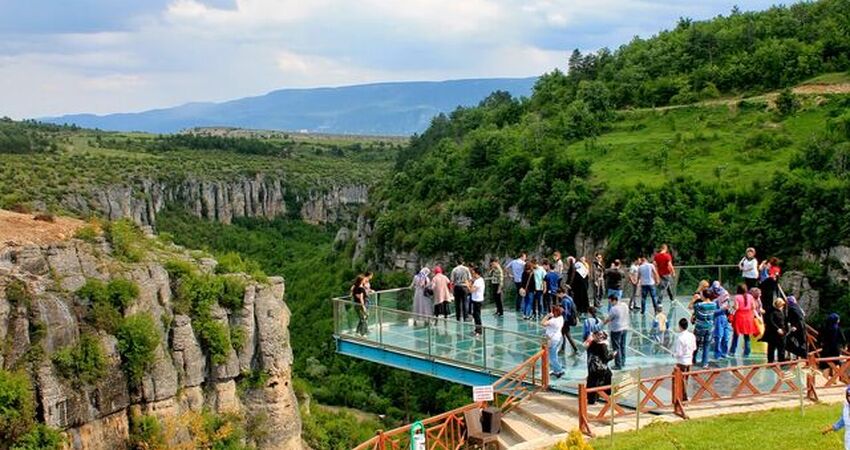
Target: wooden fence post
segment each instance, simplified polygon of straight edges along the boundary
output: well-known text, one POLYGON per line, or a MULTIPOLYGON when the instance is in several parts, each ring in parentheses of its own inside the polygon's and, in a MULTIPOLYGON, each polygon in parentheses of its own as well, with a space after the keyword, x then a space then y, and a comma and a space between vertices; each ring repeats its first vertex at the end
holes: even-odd
POLYGON ((542 381, 542 385, 544 389, 548 389, 549 385, 549 348, 546 342, 543 344, 542 365, 541 363, 542 373, 541 377, 542 381))
POLYGON ((684 394, 686 387, 683 374, 680 368, 676 366, 673 373, 673 401, 674 413, 683 419, 687 419, 687 416, 685 412, 683 403, 684 399, 684 394))
POLYGON ((593 437, 594 435, 589 426, 588 418, 587 389, 585 384, 581 383, 579 386, 578 405, 579 411, 579 428, 581 432, 588 436, 593 437))

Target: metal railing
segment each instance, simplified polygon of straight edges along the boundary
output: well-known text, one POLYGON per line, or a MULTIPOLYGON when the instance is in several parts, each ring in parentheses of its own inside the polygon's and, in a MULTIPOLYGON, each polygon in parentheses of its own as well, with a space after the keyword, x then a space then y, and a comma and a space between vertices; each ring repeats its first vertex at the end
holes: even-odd
POLYGON ((475 337, 476 327, 473 323, 422 315, 380 305, 389 298, 383 293, 378 292, 374 303, 367 307, 364 316, 362 307, 346 298, 333 298, 334 329, 336 337, 354 341, 358 341, 384 349, 395 350, 427 359, 462 366, 476 371, 498 375, 506 373, 539 351, 543 338, 483 325, 478 327, 480 335, 475 337))

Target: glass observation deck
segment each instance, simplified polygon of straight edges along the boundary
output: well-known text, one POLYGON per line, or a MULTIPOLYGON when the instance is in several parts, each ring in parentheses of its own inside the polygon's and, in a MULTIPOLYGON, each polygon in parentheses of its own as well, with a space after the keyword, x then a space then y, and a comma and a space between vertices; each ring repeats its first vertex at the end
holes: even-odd
MULTIPOLYGON (((495 306, 488 299, 482 309, 482 334, 474 336, 474 323, 454 320, 454 303, 448 319, 417 315, 412 312, 412 289, 404 288, 377 292, 370 296, 365 328, 361 322, 356 306, 346 297, 332 299, 338 351, 343 354, 468 385, 482 385, 491 383, 538 352, 546 342, 540 321, 523 320, 514 310, 516 294, 513 283, 507 282, 503 291, 505 314, 501 317, 495 316, 495 306)), ((691 295, 677 295, 672 303, 665 295, 662 307, 669 317, 667 338, 661 342, 653 338, 651 330, 654 314, 651 310, 651 300, 647 298, 647 310, 644 316, 638 311, 631 312, 631 328, 627 336, 626 370, 641 368, 643 378, 671 373, 674 362, 670 348, 675 339, 676 324, 680 318, 692 316, 687 307, 691 295)), ((565 353, 559 354, 566 373, 559 379, 551 378, 551 389, 576 393, 578 384, 586 378, 586 360, 582 346, 582 316, 578 326, 571 328, 571 335, 580 349, 576 356, 567 342, 565 353)), ((734 283, 739 281, 737 268, 733 266, 693 266, 678 268, 678 279, 673 292, 692 293, 701 279, 720 280, 730 292, 734 292, 734 283)), ((738 356, 717 361, 712 359, 712 367, 722 367, 761 363, 765 360, 763 352, 754 352, 750 358, 741 358, 739 349, 738 356)), ((603 320, 607 312, 607 299, 604 299, 598 317, 603 320)), ((627 288, 622 301, 628 301, 631 293, 627 288)))

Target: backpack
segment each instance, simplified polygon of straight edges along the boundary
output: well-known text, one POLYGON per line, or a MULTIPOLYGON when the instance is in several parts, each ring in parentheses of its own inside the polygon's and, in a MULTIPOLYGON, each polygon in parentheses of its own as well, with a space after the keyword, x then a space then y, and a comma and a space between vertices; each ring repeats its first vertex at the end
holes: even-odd
POLYGON ((577 326, 577 316, 578 316, 575 304, 573 300, 569 297, 565 297, 563 301, 564 307, 564 317, 565 323, 569 326, 577 326))

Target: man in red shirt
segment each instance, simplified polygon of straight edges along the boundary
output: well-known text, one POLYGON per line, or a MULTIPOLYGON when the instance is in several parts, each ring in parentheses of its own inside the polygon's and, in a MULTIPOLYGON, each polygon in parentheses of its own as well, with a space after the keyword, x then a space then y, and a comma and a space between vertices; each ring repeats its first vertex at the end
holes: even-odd
POLYGON ((669 251, 667 244, 661 244, 659 250, 653 257, 655 267, 660 279, 659 285, 658 287, 660 291, 659 296, 659 301, 663 301, 663 296, 666 291, 672 303, 674 299, 673 288, 673 283, 675 275, 675 268, 673 264, 673 258, 669 251))

